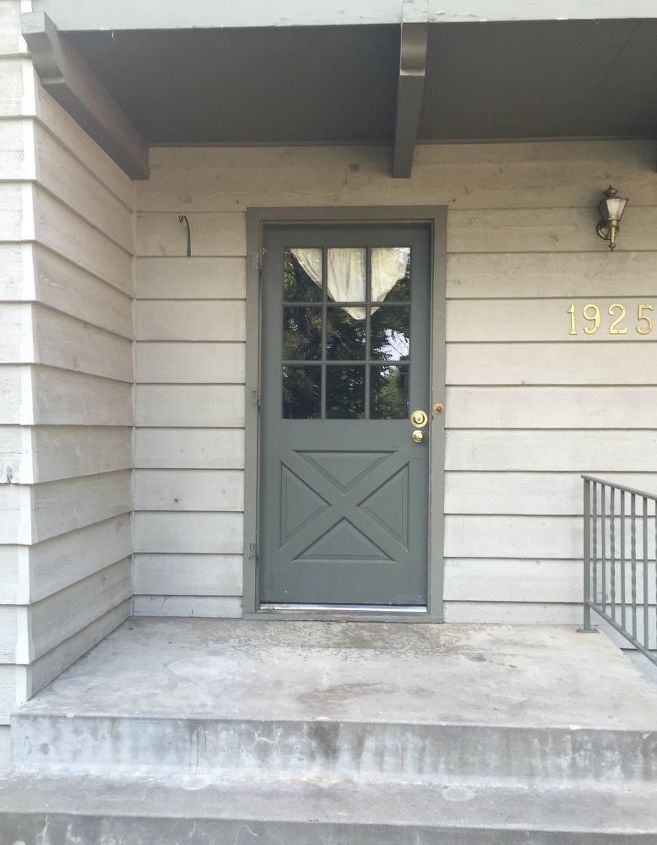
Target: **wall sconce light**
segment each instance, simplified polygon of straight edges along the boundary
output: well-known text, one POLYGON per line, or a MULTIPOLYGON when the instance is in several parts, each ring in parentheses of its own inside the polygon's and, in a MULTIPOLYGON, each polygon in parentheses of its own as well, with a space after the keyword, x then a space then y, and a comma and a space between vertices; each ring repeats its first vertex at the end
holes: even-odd
POLYGON ((604 198, 599 204, 598 208, 602 219, 597 223, 596 230, 599 236, 603 239, 608 241, 610 250, 616 249, 616 238, 620 228, 620 224, 628 199, 619 196, 619 191, 610 185, 604 193, 604 198))

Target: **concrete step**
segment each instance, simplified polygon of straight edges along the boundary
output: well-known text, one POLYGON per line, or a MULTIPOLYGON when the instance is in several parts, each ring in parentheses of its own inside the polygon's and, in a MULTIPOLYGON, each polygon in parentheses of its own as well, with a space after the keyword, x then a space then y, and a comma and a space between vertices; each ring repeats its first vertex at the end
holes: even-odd
POLYGON ((600 845, 656 844, 657 840, 657 791, 653 788, 601 790, 562 788, 507 789, 485 785, 406 784, 387 781, 358 782, 318 779, 263 781, 238 780, 209 784, 201 779, 178 784, 142 779, 109 779, 17 775, 8 773, 0 782, 0 842, 27 845, 111 845, 165 845, 176 843, 195 845, 345 845, 600 845))
POLYGON ((27 771, 123 774, 137 771, 154 776, 199 774, 214 778, 239 774, 262 777, 268 775, 368 777, 382 775, 405 780, 425 777, 451 779, 510 779, 516 781, 554 780, 568 782, 587 780, 606 782, 645 781, 657 783, 657 732, 569 727, 534 727, 492 724, 424 724, 382 721, 356 722, 328 720, 267 720, 160 718, 22 711, 13 716, 11 734, 14 766, 27 771))

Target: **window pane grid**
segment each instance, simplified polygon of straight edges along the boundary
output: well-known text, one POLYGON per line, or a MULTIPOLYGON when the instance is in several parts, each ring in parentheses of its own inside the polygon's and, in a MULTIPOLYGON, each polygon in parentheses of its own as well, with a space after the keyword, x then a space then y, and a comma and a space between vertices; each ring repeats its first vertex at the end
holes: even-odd
POLYGON ((399 419, 408 416, 410 365, 410 248, 360 248, 353 247, 365 256, 345 255, 349 248, 342 248, 346 276, 340 276, 335 256, 329 269, 327 248, 317 248, 310 250, 286 250, 283 290, 283 358, 281 362, 283 379, 283 417, 290 419, 399 419), (329 271, 332 275, 333 293, 344 292, 345 287, 357 291, 363 263, 365 274, 365 299, 335 300, 329 291, 329 271), (374 293, 373 268, 375 251, 377 255, 377 294, 374 293), (408 258, 405 273, 395 274, 405 253, 408 258), (385 266, 386 253, 394 253, 392 264, 385 266), (385 297, 394 291, 402 297, 388 301, 385 297), (298 253, 305 258, 306 264, 296 258, 298 253), (310 282, 318 292, 315 299, 310 282), (306 357, 288 354, 297 351, 306 357))

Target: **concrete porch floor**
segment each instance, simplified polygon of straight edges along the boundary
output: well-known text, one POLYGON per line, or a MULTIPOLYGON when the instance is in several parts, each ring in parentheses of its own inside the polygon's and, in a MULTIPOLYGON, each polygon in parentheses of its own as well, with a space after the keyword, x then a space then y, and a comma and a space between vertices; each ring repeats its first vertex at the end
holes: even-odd
POLYGON ((657 731, 657 686, 645 677, 604 634, 584 634, 562 626, 434 625, 387 623, 341 623, 139 618, 129 620, 21 709, 24 715, 62 715, 168 719, 285 720, 515 726, 657 731))

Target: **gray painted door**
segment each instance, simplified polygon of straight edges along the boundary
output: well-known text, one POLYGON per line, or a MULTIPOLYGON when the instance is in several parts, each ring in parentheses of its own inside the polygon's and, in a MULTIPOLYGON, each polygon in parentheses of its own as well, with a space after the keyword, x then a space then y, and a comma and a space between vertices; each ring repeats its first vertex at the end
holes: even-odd
POLYGON ((421 224, 388 226, 272 226, 265 230, 263 267, 261 465, 259 524, 259 594, 261 603, 393 606, 426 606, 428 574, 428 426, 423 429, 424 443, 412 442, 411 411, 429 409, 430 305, 430 231, 421 224))

